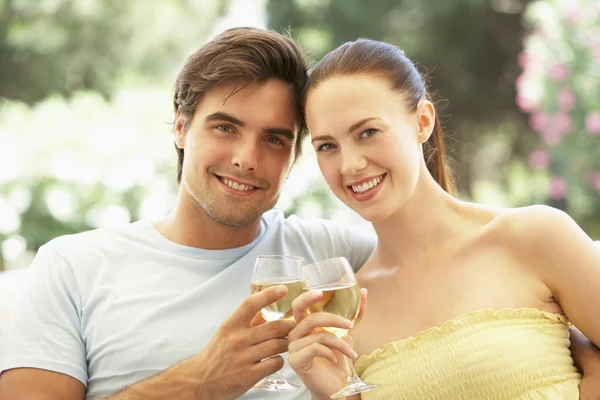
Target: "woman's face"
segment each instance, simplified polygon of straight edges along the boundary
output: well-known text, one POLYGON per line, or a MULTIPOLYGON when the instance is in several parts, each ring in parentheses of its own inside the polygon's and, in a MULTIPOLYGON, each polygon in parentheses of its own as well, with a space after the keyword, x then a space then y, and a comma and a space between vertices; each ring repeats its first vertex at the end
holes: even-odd
POLYGON ((313 147, 317 153, 319 166, 330 188, 339 199, 367 220, 374 222, 386 219, 400 209, 415 189, 424 165, 421 144, 430 137, 435 119, 433 107, 429 101, 421 101, 415 112, 408 109, 406 101, 401 92, 393 89, 389 81, 370 74, 354 74, 328 78, 309 91, 306 103, 306 116, 313 147))

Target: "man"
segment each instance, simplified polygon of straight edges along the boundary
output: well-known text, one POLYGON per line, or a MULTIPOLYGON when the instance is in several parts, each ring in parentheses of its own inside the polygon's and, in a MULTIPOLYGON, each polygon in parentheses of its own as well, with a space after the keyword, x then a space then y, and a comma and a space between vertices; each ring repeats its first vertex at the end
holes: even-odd
MULTIPOLYGON (((280 212, 271 210, 278 198, 284 182, 301 149, 301 142, 306 134, 300 103, 307 70, 300 50, 293 40, 273 32, 242 28, 224 32, 189 58, 176 82, 174 140, 179 159, 178 166, 179 195, 175 211, 156 223, 141 221, 117 230, 98 230, 56 239, 41 248, 30 270, 31 278, 27 295, 19 305, 9 331, 2 338, 0 369, 0 399, 20 399, 79 400, 84 398, 135 399, 252 399, 262 398, 293 399, 307 398, 306 391, 267 393, 250 390, 257 381, 281 368, 284 360, 276 355, 287 351, 287 335, 294 321, 275 321, 252 327, 252 320, 258 310, 286 294, 277 287, 247 297, 254 259, 261 254, 302 255, 308 262, 344 255, 358 268, 369 257, 375 238, 321 221, 302 221, 294 217, 285 220, 280 212)), ((286 378, 295 380, 288 366, 284 367, 286 378)))
MULTIPOLYGON (((287 351, 287 335, 294 321, 278 321, 251 328, 251 320, 261 308, 283 296, 276 287, 248 297, 253 264, 259 254, 285 254, 305 257, 307 262, 343 255, 358 267, 370 256, 375 238, 319 221, 304 222, 295 217, 285 220, 281 212, 272 211, 306 135, 300 97, 308 73, 301 50, 292 39, 273 32, 242 28, 223 32, 189 58, 176 82, 174 140, 178 156, 179 197, 174 212, 153 224, 144 220, 116 230, 102 229, 55 239, 40 249, 30 270, 31 280, 26 296, 14 313, 14 321, 2 338, 0 390, 1 399, 78 399, 108 396, 113 399, 233 399, 243 395, 260 379, 283 367, 282 357, 268 358, 287 351)), ((251 391, 242 398, 305 398, 304 390, 282 394, 251 391)), ((286 366, 285 376, 296 380, 290 368, 286 366)))

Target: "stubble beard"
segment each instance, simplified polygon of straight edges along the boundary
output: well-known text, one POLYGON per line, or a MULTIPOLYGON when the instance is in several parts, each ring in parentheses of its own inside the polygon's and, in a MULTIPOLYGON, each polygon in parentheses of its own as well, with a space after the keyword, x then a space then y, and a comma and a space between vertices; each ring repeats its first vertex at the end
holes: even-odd
POLYGON ((194 190, 184 177, 182 181, 193 203, 207 216, 212 220, 218 224, 234 228, 243 228, 255 222, 262 217, 262 214, 274 207, 279 197, 279 192, 272 201, 266 203, 265 193, 256 193, 251 197, 259 196, 262 198, 256 199, 251 198, 245 199, 224 194, 218 195, 219 189, 213 186, 209 183, 199 190, 194 190))
MULTIPOLYGON (((239 202, 241 204, 223 204, 213 197, 207 199, 203 204, 199 204, 207 216, 220 225, 236 228, 242 228, 251 224, 261 217, 263 212, 262 203, 255 206, 253 205, 243 204, 243 200, 239 202)), ((234 201, 229 200, 233 203, 234 201)))

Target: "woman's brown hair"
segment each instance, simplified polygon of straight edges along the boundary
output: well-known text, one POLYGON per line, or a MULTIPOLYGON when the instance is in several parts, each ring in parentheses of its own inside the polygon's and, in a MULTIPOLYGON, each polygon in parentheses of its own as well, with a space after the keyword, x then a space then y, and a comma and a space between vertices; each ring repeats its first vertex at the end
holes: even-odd
MULTIPOLYGON (((314 68, 311 73, 305 90, 304 99, 310 90, 314 88, 327 79, 337 75, 347 75, 367 73, 382 77, 390 81, 395 89, 402 93, 406 99, 409 110, 416 111, 419 102, 424 99, 431 100, 431 96, 428 91, 426 82, 413 63, 398 47, 388 43, 365 39, 360 39, 353 42, 348 42, 327 54, 314 68)), ((423 146, 425 160, 428 169, 438 184, 450 194, 454 194, 454 186, 449 169, 445 152, 444 134, 436 111, 436 117, 432 135, 423 146)))

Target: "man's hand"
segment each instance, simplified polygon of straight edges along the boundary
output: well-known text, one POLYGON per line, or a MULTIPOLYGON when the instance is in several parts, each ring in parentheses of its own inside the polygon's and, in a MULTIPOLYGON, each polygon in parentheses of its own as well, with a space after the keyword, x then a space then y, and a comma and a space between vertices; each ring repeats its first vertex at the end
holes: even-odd
POLYGON ((583 378, 579 386, 580 396, 580 400, 600 400, 600 350, 592 343, 576 328, 572 326, 569 331, 571 344, 570 348, 576 365, 583 376, 583 378))
POLYGON ((295 325, 294 321, 284 320, 268 322, 257 326, 251 326, 252 320, 262 308, 282 298, 287 292, 286 286, 275 286, 249 296, 219 328, 207 346, 193 358, 176 365, 159 375, 146 381, 141 382, 108 398, 112 400, 155 399, 200 399, 223 400, 236 399, 250 389, 261 379, 281 369, 284 362, 278 354, 286 352, 288 347, 287 335, 295 325))
POLYGON ((194 358, 190 362, 199 372, 199 380, 202 384, 202 390, 203 398, 218 399, 234 399, 240 396, 255 385, 259 380, 281 369, 284 363, 282 357, 276 355, 286 352, 288 347, 287 335, 295 325, 294 321, 278 321, 268 322, 252 328, 251 323, 256 314, 264 307, 283 297, 287 292, 287 288, 283 286, 276 286, 250 296, 242 303, 229 319, 223 323, 209 344, 194 358))

